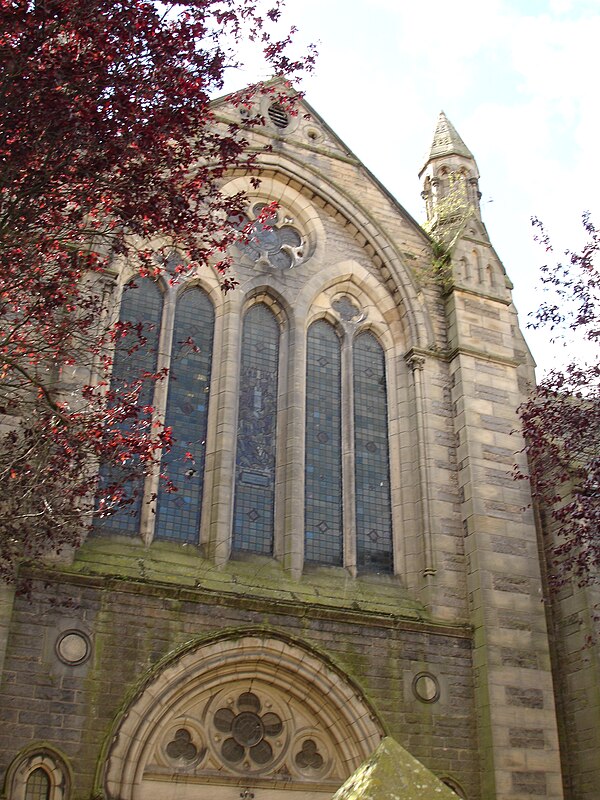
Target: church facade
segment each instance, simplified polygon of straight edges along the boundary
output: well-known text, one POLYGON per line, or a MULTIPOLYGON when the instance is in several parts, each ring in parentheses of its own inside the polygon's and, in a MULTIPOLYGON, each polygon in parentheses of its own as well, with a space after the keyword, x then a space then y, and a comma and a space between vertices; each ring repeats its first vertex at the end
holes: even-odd
MULTIPOLYGON (((176 281, 143 279, 128 291, 129 272, 115 270, 113 292, 122 320, 143 320, 148 332, 147 367, 170 367, 169 379, 157 384, 152 402, 179 440, 166 458, 179 490, 168 493, 155 476, 133 513, 106 518, 71 559, 31 571, 32 594, 23 598, 5 589, 1 626, 0 756, 5 798, 12 800, 326 800, 389 734, 464 800, 593 799, 600 792, 598 652, 581 650, 593 600, 579 592, 550 600, 545 587, 544 537, 525 481, 512 480, 513 463, 525 468, 516 410, 533 380, 533 366, 511 299, 511 285, 480 218, 477 162, 447 118, 441 114, 421 177, 429 224, 448 236, 442 250, 304 102, 297 117, 263 96, 265 126, 251 133, 252 145, 262 149, 260 186, 243 174, 231 174, 224 191, 249 194, 245 226, 254 222, 253 235, 236 249, 234 272, 239 287, 225 295, 209 270, 176 281)), ((127 376, 127 357, 115 354, 115 378, 127 376)), ((225 121, 237 111, 224 104, 219 111, 225 121)))

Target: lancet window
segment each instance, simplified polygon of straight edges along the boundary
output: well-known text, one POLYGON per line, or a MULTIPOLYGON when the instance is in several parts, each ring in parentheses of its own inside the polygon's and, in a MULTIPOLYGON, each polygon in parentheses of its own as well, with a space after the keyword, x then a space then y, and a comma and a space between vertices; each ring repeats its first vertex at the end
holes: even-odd
MULTIPOLYGON (((162 316, 163 300, 159 285, 147 278, 139 278, 125 285, 122 295, 119 320, 123 325, 124 335, 117 341, 113 358, 111 391, 122 396, 132 391, 143 374, 156 373, 158 361, 158 348, 162 316)), ((143 497, 143 480, 139 475, 139 466, 134 459, 124 466, 100 469, 100 483, 109 486, 113 484, 120 486, 128 497, 129 503, 124 511, 97 521, 96 527, 102 531, 133 535, 138 533, 143 497)), ((151 380, 142 381, 137 404, 140 408, 149 407, 153 403, 154 386, 151 380)), ((129 425, 126 421, 120 424, 124 432, 129 425)))
MULTIPOLYGON (((130 329, 115 349, 111 389, 116 392, 127 392, 144 373, 155 373, 160 366, 159 347, 162 325, 172 324, 166 409, 157 408, 158 413, 165 410, 165 424, 175 431, 175 441, 170 451, 163 454, 160 472, 170 481, 160 480, 154 537, 183 542, 197 542, 199 537, 203 485, 214 326, 214 309, 206 293, 198 287, 187 288, 179 293, 172 316, 163 312, 163 296, 157 283, 147 278, 141 278, 124 288, 119 321, 130 323, 130 329)), ((125 483, 125 491, 132 498, 129 506, 99 522, 96 526, 100 531, 134 535, 139 533, 142 505, 150 500, 140 477, 125 483)), ((160 406, 156 401, 156 384, 152 381, 143 381, 139 406, 160 406)), ((122 472, 114 469, 101 471, 100 481, 117 482, 127 477, 125 464, 122 472)), ((135 472, 137 465, 133 462, 131 469, 135 472)))
POLYGON ((324 320, 318 320, 309 327, 307 339, 306 409, 305 449, 305 561, 338 566, 343 565, 342 440, 341 413, 342 409, 341 364, 341 343, 334 326, 324 320))
POLYGON ((70 796, 70 773, 63 759, 56 753, 48 748, 44 748, 40 750, 30 749, 18 756, 7 770, 5 786, 6 796, 14 800, 67 800, 70 796))
MULTIPOLYGON (((297 338, 288 335, 286 316, 276 311, 276 303, 262 295, 247 308, 239 325, 239 360, 235 377, 212 357, 215 337, 215 309, 207 293, 196 285, 164 287, 149 278, 138 278, 123 291, 120 318, 133 328, 116 347, 112 390, 122 392, 145 371, 151 373, 168 367, 166 382, 144 382, 141 400, 173 430, 174 444, 162 457, 160 475, 129 481, 130 506, 98 523, 99 532, 133 535, 199 545, 201 529, 204 544, 224 543, 234 558, 244 553, 268 556, 303 553, 304 563, 386 573, 394 571, 389 453, 388 406, 385 352, 375 330, 384 323, 367 322, 368 313, 351 295, 331 289, 329 317, 316 319, 306 329, 306 362, 298 363, 297 338), (286 388, 305 385, 303 442, 287 443, 287 434, 303 423, 296 417, 302 401, 297 397, 293 409, 283 407, 290 396, 286 388), (212 418, 224 421, 215 431, 208 431, 211 382, 232 388, 221 392, 212 418), (304 482, 290 487, 286 459, 292 451, 304 466, 304 482), (214 499, 216 490, 229 501, 206 505, 207 518, 202 521, 204 484, 214 499), (205 472, 207 439, 213 438, 217 449, 207 467, 218 464, 218 472, 205 472), (304 497, 303 518, 290 520, 289 509, 299 507, 293 491, 304 497), (289 541, 289 530, 303 540, 289 541)), ((289 225, 288 215, 257 222, 265 207, 257 203, 247 212, 256 218, 255 235, 239 249, 244 269, 254 269, 249 261, 268 260, 272 267, 300 263, 303 236, 289 225)), ((103 470, 101 480, 118 482, 120 474, 103 470)), ((231 306, 238 315, 239 303, 231 306)), ((226 303, 220 313, 228 314, 226 303)))
POLYGON ((25 800, 50 800, 51 785, 49 776, 43 768, 39 767, 32 771, 27 780, 25 790, 25 800))
POLYGON ((383 349, 373 334, 367 331, 359 334, 351 341, 352 359, 344 359, 345 370, 352 373, 351 380, 342 381, 341 343, 333 325, 320 319, 309 327, 307 342, 305 484, 305 561, 326 565, 352 564, 354 547, 344 538, 344 522, 350 529, 349 535, 353 536, 358 570, 388 572, 393 570, 385 359, 383 349), (343 474, 342 454, 345 450, 354 454, 354 469, 343 474), (342 384, 353 386, 353 398, 344 397, 342 384), (351 418, 351 425, 342 426, 342 407, 351 418))
POLYGON ((214 325, 214 314, 212 305, 206 294, 196 286, 180 295, 176 305, 172 339, 165 424, 176 432, 174 444, 169 452, 164 454, 161 466, 178 491, 169 491, 168 485, 162 482, 158 493, 155 537, 193 543, 198 541, 202 506, 202 493, 204 473, 214 325))
POLYGON ((373 334, 367 331, 358 335, 353 343, 354 423, 354 457, 355 461, 356 533, 357 565, 359 569, 392 570, 392 531, 391 508, 385 360, 383 349, 373 334))
POLYGON ((237 550, 269 555, 273 552, 275 497, 276 444, 280 324, 271 310, 262 303, 251 307, 245 315, 242 336, 242 350, 240 370, 238 424, 236 455, 235 498, 232 548, 237 550))

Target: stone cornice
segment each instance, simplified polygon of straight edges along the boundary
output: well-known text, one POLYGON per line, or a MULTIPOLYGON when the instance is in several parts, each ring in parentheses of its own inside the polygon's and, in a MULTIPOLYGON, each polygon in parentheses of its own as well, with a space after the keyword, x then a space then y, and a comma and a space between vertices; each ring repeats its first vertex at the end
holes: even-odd
POLYGON ((27 578, 48 582, 63 583, 94 588, 100 591, 116 591, 125 594, 210 605, 219 605, 264 613, 270 613, 337 622, 344 624, 366 626, 436 635, 470 640, 472 636, 471 626, 467 624, 452 624, 422 619, 411 619, 391 613, 387 614, 364 610, 348 609, 317 603, 296 602, 292 600, 249 595, 226 591, 222 589, 212 590, 205 587, 175 587, 171 584, 138 580, 112 575, 85 575, 57 569, 36 568, 23 569, 23 575, 27 578))

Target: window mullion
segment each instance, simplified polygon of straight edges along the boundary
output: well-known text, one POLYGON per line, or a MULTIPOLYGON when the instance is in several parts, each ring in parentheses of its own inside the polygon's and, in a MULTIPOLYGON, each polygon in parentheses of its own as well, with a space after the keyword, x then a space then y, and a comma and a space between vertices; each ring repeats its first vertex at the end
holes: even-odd
MULTIPOLYGON (((158 461, 146 477, 144 483, 140 521, 140 535, 145 544, 149 544, 154 538, 156 519, 156 499, 150 500, 158 495, 160 476, 160 461, 158 461)), ((166 291, 163 296, 163 302, 162 315, 156 366, 157 373, 164 369, 169 367, 171 358, 172 336, 174 317, 175 298, 173 292, 166 291)), ((152 424, 164 424, 168 385, 168 378, 156 382, 154 389, 152 424)))
POLYGON ((350 336, 346 333, 342 345, 342 466, 344 546, 343 563, 354 577, 357 573, 355 500, 354 435, 354 403, 352 341, 350 336))
POLYGON ((285 481, 282 486, 285 491, 285 497, 282 503, 284 532, 282 557, 284 565, 297 580, 302 572, 304 561, 304 530, 305 454, 304 446, 305 434, 305 366, 306 354, 305 331, 302 323, 297 322, 294 328, 290 328, 289 338, 282 352, 290 353, 288 371, 281 370, 281 380, 284 374, 287 388, 285 414, 282 403, 280 412, 281 432, 278 448, 278 452, 285 455, 285 481))

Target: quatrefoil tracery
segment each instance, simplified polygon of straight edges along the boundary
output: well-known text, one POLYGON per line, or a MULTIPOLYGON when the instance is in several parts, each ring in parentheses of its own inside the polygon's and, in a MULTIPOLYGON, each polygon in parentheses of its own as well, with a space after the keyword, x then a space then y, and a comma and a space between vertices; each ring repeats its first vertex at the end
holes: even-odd
POLYGON ((304 241, 299 232, 290 223, 292 218, 284 217, 281 223, 279 211, 273 211, 264 215, 265 203, 258 203, 253 205, 248 216, 242 216, 236 224, 241 230, 246 227, 252 222, 250 233, 246 239, 239 242, 240 249, 245 253, 259 266, 273 267, 280 269, 285 269, 297 266, 304 259, 304 241))
POLYGON ((250 692, 241 693, 236 702, 237 714, 232 708, 222 707, 215 712, 213 723, 215 727, 219 732, 230 735, 223 741, 221 748, 221 755, 228 763, 239 764, 245 757, 249 757, 254 763, 261 766, 267 764, 273 757, 273 749, 269 739, 278 736, 283 730, 283 723, 279 716, 273 712, 261 713, 262 705, 258 697, 250 692))

